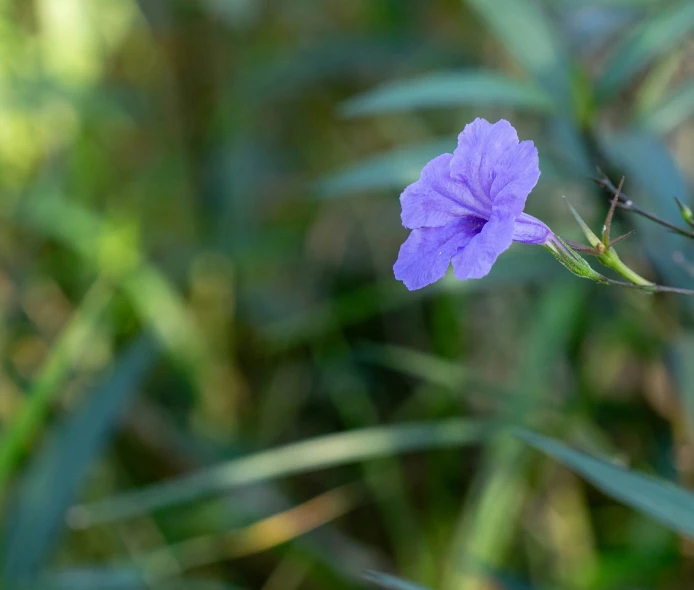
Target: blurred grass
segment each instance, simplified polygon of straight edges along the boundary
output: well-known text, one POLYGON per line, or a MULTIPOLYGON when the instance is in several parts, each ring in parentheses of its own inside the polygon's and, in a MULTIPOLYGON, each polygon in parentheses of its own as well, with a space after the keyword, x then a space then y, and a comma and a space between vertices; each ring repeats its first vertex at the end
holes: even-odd
MULTIPOLYGON (((487 279, 462 283, 451 277, 413 294, 392 278, 392 265, 406 232, 400 225, 398 195, 431 157, 454 148, 456 135, 473 117, 506 118, 539 149, 542 175, 527 208, 567 238, 577 237, 559 197, 565 193, 598 228, 608 203, 587 178, 599 164, 641 205, 677 223, 676 196, 689 203, 693 176, 692 3, 661 0, 439 0, 276 1, 268 0, 3 0, 0 4, 0 350, 1 588, 258 588, 264 590, 383 587, 464 590, 689 590, 694 582, 688 493, 648 480, 647 493, 638 473, 693 486, 691 301, 597 287, 569 276, 545 251, 517 245, 501 257, 487 279), (535 430, 524 438, 554 458, 544 458, 508 432, 508 425, 535 430), (589 457, 572 446, 625 463, 629 471, 589 457), (675 512, 663 499, 686 499, 675 512), (582 483, 561 461, 603 491, 582 483)), ((692 286, 694 254, 689 243, 639 219, 619 214, 616 223, 639 229, 619 252, 644 275, 679 287, 692 286)))

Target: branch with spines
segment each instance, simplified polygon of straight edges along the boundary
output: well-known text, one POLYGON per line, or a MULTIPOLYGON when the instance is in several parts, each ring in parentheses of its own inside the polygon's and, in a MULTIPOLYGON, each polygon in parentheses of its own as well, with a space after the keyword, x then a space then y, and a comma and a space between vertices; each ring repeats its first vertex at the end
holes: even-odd
MULTIPOLYGON (((603 174, 602 179, 595 179, 597 183, 614 193, 600 237, 596 236, 567 199, 567 204, 591 246, 558 238, 558 242, 548 247, 555 257, 574 274, 600 283, 635 289, 650 293, 666 292, 687 295, 694 295, 694 290, 658 285, 642 277, 626 265, 619 257, 613 246, 634 234, 634 230, 614 239, 611 238, 612 221, 616 207, 633 211, 670 229, 688 237, 694 238, 694 233, 676 226, 636 206, 622 192, 624 176, 617 187, 603 174), (629 282, 617 281, 604 276, 596 272, 577 253, 595 256, 603 264, 625 277, 629 282)), ((694 227, 694 215, 688 207, 676 199, 683 217, 690 226, 694 227)))
MULTIPOLYGON (((617 201, 616 206, 639 215, 664 227, 671 231, 688 238, 694 239, 694 232, 680 227, 636 205, 629 197, 616 187, 606 175, 598 168, 599 177, 592 180, 607 190, 617 197, 617 201)), ((683 218, 688 225, 694 228, 694 215, 689 207, 687 207, 679 198, 675 197, 674 198, 679 208, 683 218)))

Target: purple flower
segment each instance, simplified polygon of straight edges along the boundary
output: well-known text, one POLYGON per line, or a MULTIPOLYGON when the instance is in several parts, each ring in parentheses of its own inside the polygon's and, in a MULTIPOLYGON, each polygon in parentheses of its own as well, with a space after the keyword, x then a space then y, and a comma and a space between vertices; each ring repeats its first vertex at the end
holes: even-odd
POLYGON ((515 241, 531 244, 544 244, 553 233, 543 222, 523 212, 526 198, 539 179, 538 153, 532 141, 519 142, 515 129, 505 119, 493 124, 479 118, 466 126, 458 138, 458 146, 453 154, 444 154, 433 159, 423 168, 420 179, 406 188, 400 197, 403 225, 413 231, 401 247, 394 269, 396 279, 403 281, 409 290, 419 289, 442 278, 452 262, 457 279, 481 278, 487 275, 497 257, 515 241))

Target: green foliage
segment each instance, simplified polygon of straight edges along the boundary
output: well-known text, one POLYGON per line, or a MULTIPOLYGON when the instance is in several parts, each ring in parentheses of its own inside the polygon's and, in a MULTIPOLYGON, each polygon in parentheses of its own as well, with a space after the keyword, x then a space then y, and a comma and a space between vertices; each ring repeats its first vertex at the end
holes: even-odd
POLYGON ((609 60, 601 77, 596 84, 596 91, 602 100, 608 100, 623 89, 654 60, 677 44, 683 42, 694 28, 694 6, 691 2, 683 1, 664 8, 659 7, 642 23, 627 34, 615 49, 609 60))
POLYGON ((341 110, 345 116, 352 117, 427 108, 443 107, 495 105, 542 111, 552 110, 553 104, 551 97, 531 85, 521 83, 495 72, 471 71, 467 72, 433 74, 420 79, 403 82, 395 82, 350 99, 343 104, 341 110))
POLYGON ((570 467, 607 494, 662 523, 669 528, 683 533, 690 537, 694 537, 694 494, 673 484, 630 471, 610 462, 605 458, 595 458, 572 449, 558 442, 531 432, 523 432, 518 435, 523 441, 570 467))
MULTIPOLYGON (((506 118, 538 146, 542 176, 527 208, 566 238, 580 238, 560 198, 565 193, 593 228, 603 221, 609 198, 590 182, 597 164, 616 183, 624 173, 627 198, 671 223, 683 223, 674 196, 691 208, 693 85, 690 72, 694 3, 663 0, 502 0, 266 2, 259 0, 9 0, 0 4, 0 351, 0 523, 0 586, 4 589, 303 589, 590 590, 692 588, 688 538, 693 534, 694 354, 691 300, 660 294, 651 296, 577 280, 540 248, 515 245, 480 282, 447 279, 412 294, 393 278, 392 265, 407 232, 400 225, 398 195, 431 157, 454 150, 456 135, 473 117, 506 118)), ((618 246, 626 264, 651 281, 692 288, 694 251, 688 239, 619 209, 614 224, 638 233, 618 246)))

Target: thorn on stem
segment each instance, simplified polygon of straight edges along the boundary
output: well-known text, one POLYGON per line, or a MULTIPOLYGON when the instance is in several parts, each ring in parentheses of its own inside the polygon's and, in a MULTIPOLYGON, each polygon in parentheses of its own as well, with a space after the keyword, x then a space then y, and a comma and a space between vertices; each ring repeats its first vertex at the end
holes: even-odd
POLYGON ((620 198, 622 188, 625 178, 623 175, 619 184, 614 194, 606 219, 603 231, 602 241, 605 246, 609 247, 610 241, 610 237, 611 225, 614 214, 615 209, 620 198))
POLYGON ((633 235, 636 231, 635 229, 634 229, 613 240, 608 244, 608 248, 609 248, 633 235))

